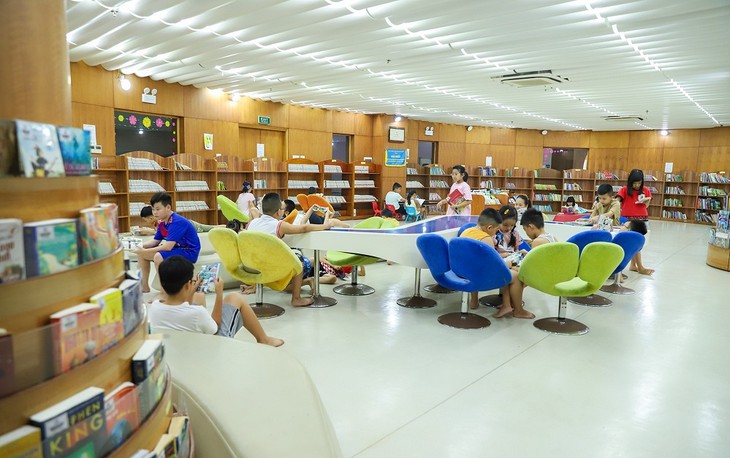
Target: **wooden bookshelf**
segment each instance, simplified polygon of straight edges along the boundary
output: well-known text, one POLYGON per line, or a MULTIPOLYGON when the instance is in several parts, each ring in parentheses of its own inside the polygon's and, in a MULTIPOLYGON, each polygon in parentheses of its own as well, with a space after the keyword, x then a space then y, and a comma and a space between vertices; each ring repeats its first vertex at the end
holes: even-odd
MULTIPOLYGON (((249 181, 253 187, 254 183, 253 164, 252 160, 245 160, 237 156, 222 156, 217 159, 217 184, 222 184, 223 189, 218 189, 216 194, 225 196, 235 202, 241 192, 242 186, 244 181, 249 181)), ((218 210, 217 219, 218 224, 226 221, 222 213, 218 210)))
POLYGON ((325 199, 332 205, 334 210, 340 213, 340 219, 352 219, 354 208, 354 192, 353 179, 354 173, 350 164, 341 161, 333 160, 328 160, 319 162, 320 175, 319 180, 322 186, 319 190, 323 194, 325 199))
POLYGON ((266 158, 256 158, 251 161, 252 165, 254 182, 252 182, 253 186, 253 192, 258 199, 261 199, 266 193, 275 192, 279 194, 283 200, 288 198, 287 192, 288 190, 288 185, 287 181, 288 177, 287 166, 286 162, 276 161, 266 158))
POLYGON ((532 192, 531 197, 533 206, 544 213, 556 213, 560 212, 562 205, 563 174, 559 171, 552 169, 538 169, 533 172, 532 192))
POLYGON ((212 159, 207 159, 194 154, 178 154, 174 159, 176 168, 174 174, 175 192, 174 204, 176 212, 187 218, 203 224, 213 225, 217 224, 217 162, 212 159), (193 208, 185 204, 190 202, 203 203, 208 209, 193 208), (191 182, 195 182, 195 189, 191 189, 191 182))
POLYGON ((723 172, 703 172, 699 174, 698 189, 698 193, 695 212, 693 216, 694 223, 702 224, 715 225, 718 213, 722 210, 728 210, 728 195, 730 195, 730 181, 723 172))
MULTIPOLYGON (((372 201, 368 202, 357 201, 355 196, 362 195, 370 196, 376 198, 382 194, 382 186, 380 165, 366 162, 349 163, 349 167, 352 172, 353 206, 352 217, 360 219, 369 217, 374 215, 372 201), (372 181, 372 184, 368 183, 367 186, 358 185, 358 182, 372 181), (365 168, 367 168, 367 172, 364 172, 365 168)), ((379 203, 378 208, 382 209, 384 207, 379 203)))

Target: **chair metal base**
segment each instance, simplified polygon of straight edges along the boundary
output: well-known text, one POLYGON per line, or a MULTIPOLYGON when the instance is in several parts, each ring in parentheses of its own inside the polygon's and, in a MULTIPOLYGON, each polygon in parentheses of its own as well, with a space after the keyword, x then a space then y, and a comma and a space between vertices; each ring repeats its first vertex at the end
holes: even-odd
POLYGON ((535 327, 543 331, 554 334, 576 336, 585 334, 589 331, 589 327, 577 321, 571 319, 554 317, 553 317, 536 320, 533 324, 535 327))
POLYGON ((333 288, 333 292, 337 294, 349 296, 361 296, 373 294, 375 291, 375 289, 367 285, 361 284, 344 284, 333 288))
POLYGON ((608 293, 620 295, 630 295, 635 294, 635 290, 621 286, 620 284, 614 283, 612 284, 603 286, 599 289, 602 291, 608 293))
POLYGON ((613 304, 611 300, 603 296, 593 294, 583 297, 568 297, 568 301, 575 304, 593 307, 607 307, 613 304))
POLYGON ((430 308, 436 306, 437 304, 435 300, 418 295, 413 296, 400 298, 396 301, 398 305, 403 307, 410 308, 415 308, 419 309, 426 308, 430 308))
POLYGON ((313 303, 307 307, 312 308, 324 308, 336 305, 337 303, 337 299, 331 297, 323 296, 319 294, 312 295, 313 303))
POLYGON ((445 294, 455 293, 457 291, 447 288, 446 288, 437 283, 427 285, 423 287, 424 290, 430 292, 430 293, 445 294))
POLYGON ((451 327, 461 329, 478 329, 485 328, 491 325, 491 322, 486 318, 472 313, 454 312, 439 316, 438 321, 442 324, 451 327))
POLYGON ((269 303, 255 303, 250 306, 254 312, 259 319, 267 319, 277 317, 285 313, 285 309, 277 305, 269 303))
POLYGON ((479 304, 487 307, 500 308, 503 302, 502 294, 494 294, 492 295, 488 295, 483 297, 478 300, 479 304))

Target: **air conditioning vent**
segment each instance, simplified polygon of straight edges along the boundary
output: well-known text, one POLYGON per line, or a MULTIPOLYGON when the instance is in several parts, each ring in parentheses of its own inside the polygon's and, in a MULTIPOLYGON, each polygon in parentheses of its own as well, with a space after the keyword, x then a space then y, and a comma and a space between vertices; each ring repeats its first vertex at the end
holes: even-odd
POLYGON ((493 77, 493 79, 498 79, 500 82, 518 87, 530 87, 554 85, 569 81, 569 80, 558 75, 553 74, 551 70, 544 70, 542 71, 536 71, 515 73, 493 77))
POLYGON ((642 121, 645 119, 639 115, 611 115, 603 117, 605 121, 618 122, 631 122, 642 121))

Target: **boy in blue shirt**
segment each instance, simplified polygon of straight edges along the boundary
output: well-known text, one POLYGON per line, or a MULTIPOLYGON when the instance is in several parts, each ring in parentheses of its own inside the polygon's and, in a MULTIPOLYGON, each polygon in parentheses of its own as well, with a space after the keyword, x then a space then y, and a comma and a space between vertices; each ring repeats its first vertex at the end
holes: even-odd
POLYGON ((193 263, 197 262, 201 246, 199 237, 195 228, 187 219, 172 211, 172 197, 165 192, 159 192, 152 196, 150 203, 154 217, 160 222, 153 238, 145 243, 135 251, 141 272, 143 292, 148 293, 150 289, 148 281, 150 270, 150 263, 154 262, 156 270, 162 261, 174 255, 180 255, 193 263))

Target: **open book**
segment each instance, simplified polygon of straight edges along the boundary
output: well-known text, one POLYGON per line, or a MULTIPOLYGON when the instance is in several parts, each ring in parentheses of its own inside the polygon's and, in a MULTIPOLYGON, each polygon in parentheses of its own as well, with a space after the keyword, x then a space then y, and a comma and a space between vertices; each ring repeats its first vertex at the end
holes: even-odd
POLYGON ((202 280, 202 282, 198 289, 199 292, 207 293, 211 293, 215 291, 215 279, 219 277, 221 263, 216 263, 212 264, 204 265, 200 271, 199 276, 202 280))

